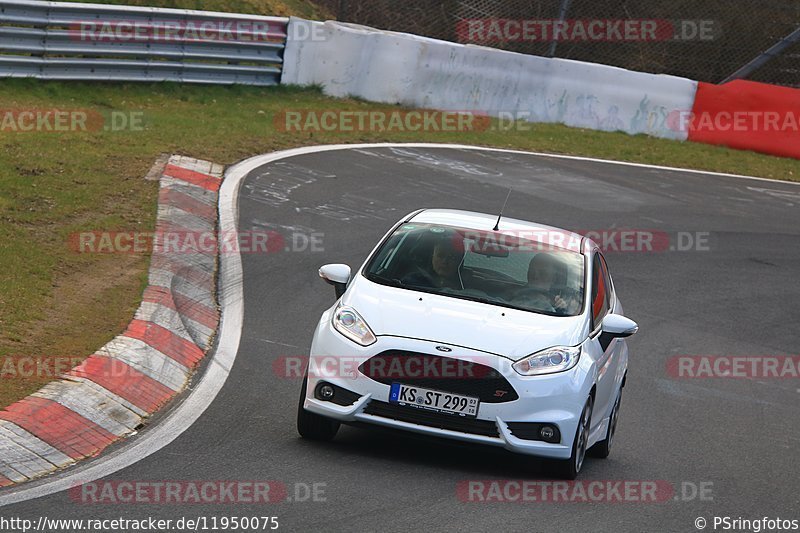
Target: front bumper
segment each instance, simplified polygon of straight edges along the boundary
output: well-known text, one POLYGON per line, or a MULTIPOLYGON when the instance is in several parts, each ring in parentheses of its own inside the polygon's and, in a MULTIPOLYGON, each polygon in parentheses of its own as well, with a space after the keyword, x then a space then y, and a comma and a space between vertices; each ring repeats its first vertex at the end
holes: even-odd
MULTIPOLYGON (((504 448, 513 452, 557 459, 569 459, 579 418, 592 386, 590 362, 583 360, 570 371, 545 376, 525 377, 516 373, 511 366, 512 360, 482 352, 451 346, 452 352, 445 354, 450 358, 479 361, 501 373, 517 393, 517 399, 500 403, 481 403, 476 417, 483 429, 494 425, 495 431, 471 432, 468 426, 460 430, 437 427, 444 425, 418 419, 423 417, 393 417, 385 407, 389 405, 390 386, 371 379, 357 370, 360 365, 372 357, 388 350, 395 350, 435 355, 441 343, 399 337, 381 336, 372 346, 364 347, 356 345, 333 330, 325 314, 316 331, 311 352, 312 361, 304 407, 308 411, 347 423, 365 423, 468 442, 480 443, 504 448), (519 438, 512 433, 508 423, 547 423, 557 426, 561 435, 560 443, 555 443, 519 438), (316 386, 321 380, 356 393, 357 398, 351 405, 340 405, 314 397, 316 386), (371 402, 379 403, 370 409, 371 402), (383 413, 378 415, 368 411, 383 413)), ((412 407, 394 407, 408 411, 420 411, 412 407)), ((437 416, 448 417, 452 415, 443 414, 437 416)))

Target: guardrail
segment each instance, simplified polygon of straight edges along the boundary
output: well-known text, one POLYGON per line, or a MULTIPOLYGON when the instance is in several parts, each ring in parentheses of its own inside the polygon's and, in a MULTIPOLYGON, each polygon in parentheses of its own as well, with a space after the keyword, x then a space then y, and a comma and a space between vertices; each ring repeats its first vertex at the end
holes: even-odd
POLYGON ((30 77, 59 80, 174 82, 261 85, 277 85, 280 81, 288 22, 287 18, 187 10, 26 0, 0 0, 0 77, 30 77))

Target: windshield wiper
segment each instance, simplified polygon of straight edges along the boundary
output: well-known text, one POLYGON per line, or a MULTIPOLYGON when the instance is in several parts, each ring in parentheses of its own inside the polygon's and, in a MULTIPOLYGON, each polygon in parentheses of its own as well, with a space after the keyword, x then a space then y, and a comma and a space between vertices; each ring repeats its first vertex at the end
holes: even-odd
POLYGON ((498 305, 518 309, 520 309, 504 302, 503 300, 477 296, 460 295, 456 293, 448 293, 441 293, 447 296, 453 296, 457 298, 487 304, 494 305, 498 305))
POLYGON ((475 296, 457 295, 459 294, 449 293, 438 293, 447 296, 452 296, 460 299, 482 303, 491 305, 495 305, 507 308, 551 316, 565 316, 555 312, 551 312, 543 310, 522 307, 511 304, 501 300, 496 300, 489 298, 475 296))
POLYGON ((376 283, 390 286, 400 288, 407 286, 399 279, 394 279, 385 277, 375 274, 367 273, 367 279, 376 283))
POLYGON ((495 305, 511 309, 551 316, 565 316, 555 312, 550 312, 542 310, 521 307, 507 303, 503 300, 486 297, 463 295, 459 294, 455 291, 442 292, 430 287, 418 286, 404 283, 398 279, 394 279, 368 273, 366 276, 368 280, 381 284, 397 288, 402 288, 442 296, 448 296, 464 300, 491 305, 495 305))

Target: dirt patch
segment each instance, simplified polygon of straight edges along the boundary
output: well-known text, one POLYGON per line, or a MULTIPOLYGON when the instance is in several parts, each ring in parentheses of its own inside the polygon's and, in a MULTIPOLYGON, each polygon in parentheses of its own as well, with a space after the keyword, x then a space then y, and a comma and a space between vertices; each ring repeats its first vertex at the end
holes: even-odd
MULTIPOLYGON (((42 311, 42 318, 27 323, 24 337, 12 339, 0 332, 1 353, 14 360, 27 359, 68 359, 73 362, 80 362, 121 332, 132 318, 139 304, 146 277, 149 258, 142 256, 123 254, 102 255, 68 272, 61 272, 55 275, 52 290, 42 311)), ((35 375, 3 375, 0 381, 0 407, 5 406, 37 390, 52 379, 46 372, 34 372, 35 375)))

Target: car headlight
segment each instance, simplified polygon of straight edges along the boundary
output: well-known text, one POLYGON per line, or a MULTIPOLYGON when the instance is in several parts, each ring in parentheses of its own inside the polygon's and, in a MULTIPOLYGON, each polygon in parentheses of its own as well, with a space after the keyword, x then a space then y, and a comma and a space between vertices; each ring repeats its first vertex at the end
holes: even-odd
POLYGON ((376 342, 376 337, 362 317, 352 308, 345 306, 339 306, 333 314, 332 323, 334 329, 351 340, 363 346, 367 346, 376 342))
POLYGON ((580 346, 576 347, 569 347, 557 346, 533 354, 513 364, 513 368, 520 374, 524 376, 530 376, 550 374, 566 371, 574 367, 577 363, 579 359, 581 351, 580 346))

